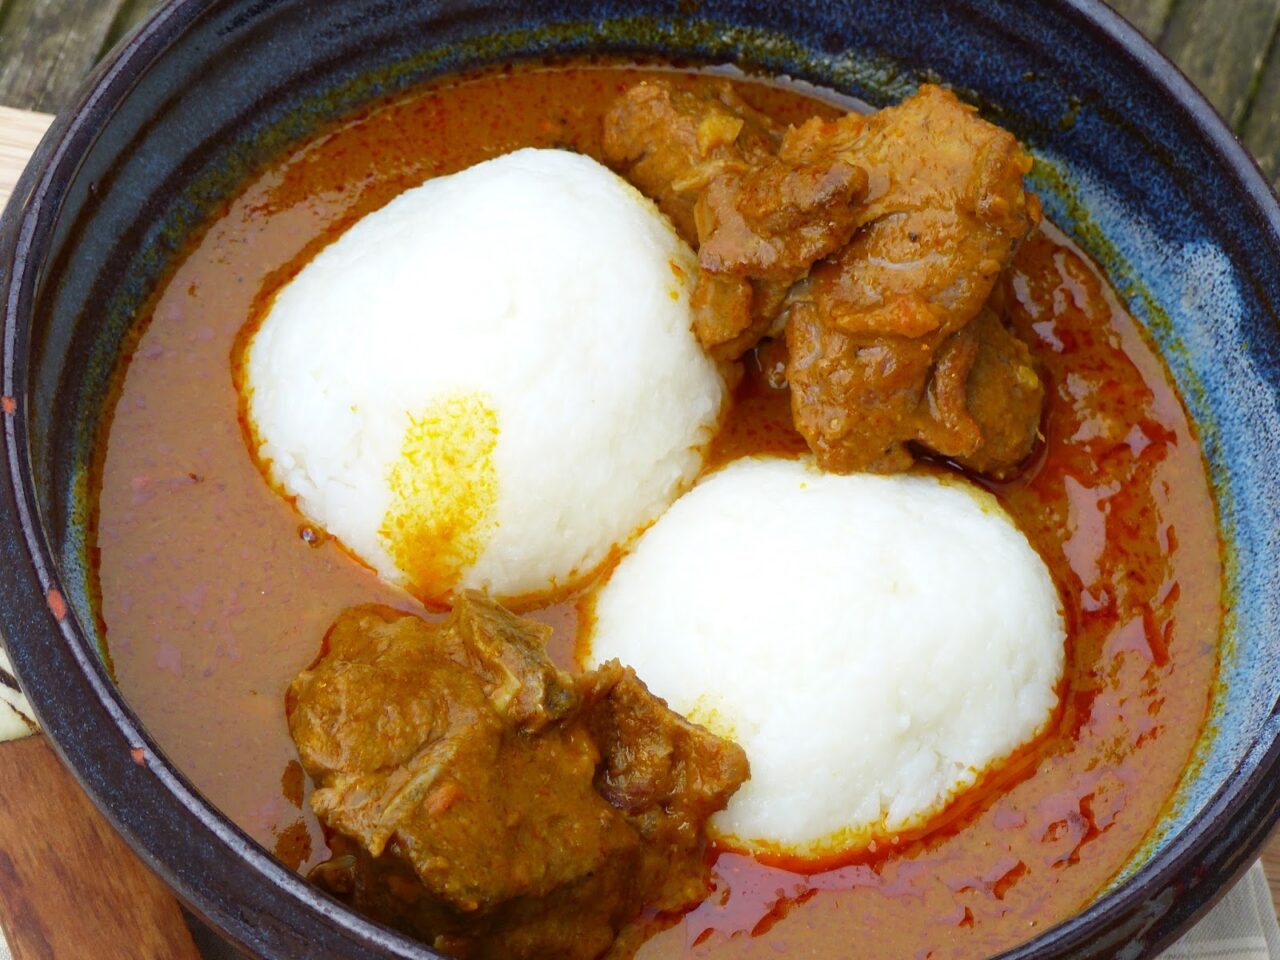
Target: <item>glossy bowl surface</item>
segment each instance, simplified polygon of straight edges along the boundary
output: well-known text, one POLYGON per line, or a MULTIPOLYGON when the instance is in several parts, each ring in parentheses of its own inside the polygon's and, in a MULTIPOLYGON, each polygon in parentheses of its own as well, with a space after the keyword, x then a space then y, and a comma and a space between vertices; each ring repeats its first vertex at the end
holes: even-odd
POLYGON ((0 567, 11 577, 0 599, 0 628, 39 718, 86 788, 131 842, 193 907, 254 955, 277 958, 424 958, 429 950, 354 916, 287 870, 209 806, 163 756, 112 684, 100 658, 88 553, 87 480, 111 377, 135 313, 206 213, 263 163, 328 120, 440 73, 511 58, 587 52, 684 58, 785 74, 881 104, 898 99, 927 78, 951 84, 1031 145, 1039 161, 1034 177, 1051 215, 1107 268, 1120 294, 1154 334, 1201 433, 1217 493, 1226 553, 1228 619, 1220 682, 1209 727, 1168 816, 1119 881, 1079 915, 1005 955, 1010 958, 1149 958, 1203 913, 1249 863, 1280 814, 1280 488, 1274 480, 1280 457, 1280 209, 1261 174, 1199 94, 1131 28, 1095 0, 841 0, 766 4, 750 0, 510 0, 174 0, 120 47, 87 83, 77 104, 53 124, 0 225, 3 435, 0 451, 0 567))

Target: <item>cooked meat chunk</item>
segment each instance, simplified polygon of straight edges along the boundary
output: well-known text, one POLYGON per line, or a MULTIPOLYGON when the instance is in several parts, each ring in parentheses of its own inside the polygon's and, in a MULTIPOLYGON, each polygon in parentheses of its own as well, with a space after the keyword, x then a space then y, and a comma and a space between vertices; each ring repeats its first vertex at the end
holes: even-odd
POLYGON ((929 84, 901 104, 868 116, 850 114, 831 120, 816 118, 780 133, 734 97, 700 98, 662 83, 645 83, 620 96, 606 119, 606 157, 665 209, 699 247, 700 275, 693 302, 695 335, 714 357, 733 360, 785 326, 794 421, 824 469, 894 471, 909 467, 919 446, 981 472, 1005 476, 1027 458, 1037 434, 1044 390, 1024 348, 986 308, 997 281, 1040 216, 1039 201, 1022 186, 1032 161, 1011 134, 983 120, 947 90, 929 84), (720 133, 699 135, 704 124, 720 133))
POLYGON ((693 329, 700 342, 713 357, 726 361, 735 360, 753 348, 777 325, 789 288, 788 283, 754 280, 726 275, 716 275, 703 271, 700 276, 692 298, 693 316, 693 329))
POLYGON ((466 594, 445 624, 436 626, 386 608, 362 607, 344 613, 330 630, 320 660, 296 678, 289 691, 287 719, 304 767, 318 785, 311 804, 331 836, 332 858, 315 870, 314 879, 361 911, 460 957, 583 958, 623 955, 639 934, 641 916, 687 908, 707 895, 704 822, 724 805, 748 774, 742 750, 681 719, 616 662, 576 680, 554 666, 545 654, 546 627, 516 618, 480 595, 466 594))
POLYGON ((947 91, 926 85, 915 97, 867 118, 851 115, 829 123, 809 121, 791 143, 804 156, 833 151, 856 158, 868 170, 871 186, 854 239, 837 254, 814 267, 807 281, 793 291, 788 334, 791 357, 788 374, 796 423, 826 470, 902 470, 914 460, 908 444, 917 443, 983 472, 1001 475, 1026 459, 1037 434, 1044 391, 1024 349, 1020 352, 994 316, 979 331, 952 341, 981 313, 1017 246, 1039 219, 1038 201, 1021 186, 1031 161, 1010 134, 984 121, 947 91), (1015 362, 976 362, 977 354, 994 352, 1015 362), (967 404, 981 399, 985 410, 980 420, 967 404))
POLYGON ((604 123, 604 150, 607 161, 641 191, 655 201, 691 246, 699 242, 693 209, 701 191, 718 174, 727 170, 746 171, 774 154, 782 134, 770 119, 750 108, 726 82, 712 98, 677 90, 667 82, 643 82, 629 89, 611 106, 604 123))
POLYGON ((699 196, 694 211, 698 231, 700 268, 707 273, 749 277, 761 280, 792 281, 804 275, 814 262, 840 249, 856 230, 856 201, 866 193, 867 173, 843 158, 831 158, 822 163, 792 164, 779 158, 768 158, 744 173, 730 169, 713 178, 699 196))
POLYGON ((794 422, 825 470, 841 473, 862 469, 888 473, 907 469, 915 459, 905 442, 914 438, 915 429, 903 437, 904 428, 909 424, 914 428, 922 414, 927 415, 925 391, 935 349, 929 341, 904 338, 856 338, 823 320, 814 303, 798 299, 791 308, 785 335, 789 357, 786 369, 794 422))
POLYGON ((696 335, 713 356, 731 360, 753 347, 778 319, 787 287, 806 273, 812 263, 844 246, 856 228, 854 203, 865 194, 868 179, 862 169, 840 157, 830 156, 794 161, 778 155, 788 138, 725 86, 716 99, 695 96, 663 82, 644 82, 632 88, 613 105, 605 120, 605 157, 668 214, 684 237, 698 247, 701 270, 694 298, 696 335))
POLYGON ((995 313, 988 309, 937 346, 937 335, 921 338, 899 337, 857 338, 822 320, 811 303, 799 301, 793 306, 787 328, 788 365, 794 421, 825 469, 835 472, 904 470, 915 461, 909 443, 917 443, 972 470, 998 478, 1009 475, 1029 456, 1039 435, 1044 388, 1026 345, 1009 331, 995 313))
POLYGON ((985 308, 975 319, 951 336, 940 348, 929 385, 930 419, 922 425, 919 439, 925 446, 976 472, 1001 478, 1029 457, 1039 434, 1045 388, 1033 365, 1029 348, 1007 328, 994 311, 985 308))
POLYGON ((950 334, 978 314, 1017 247, 1040 217, 1038 200, 1024 190, 1022 181, 1032 162, 1011 134, 979 118, 974 110, 940 87, 927 85, 905 102, 868 116, 850 114, 829 123, 815 118, 794 132, 786 143, 797 159, 838 155, 865 168, 871 185, 857 215, 858 233, 847 247, 813 271, 814 298, 826 320, 855 335, 889 334, 918 337, 937 330, 950 334))
POLYGON ((686 845, 689 824, 701 824, 724 806, 728 799, 727 784, 738 785, 746 778, 745 756, 736 748, 726 749, 725 742, 670 710, 661 700, 653 696, 632 670, 611 661, 588 676, 586 721, 604 759, 596 777, 596 788, 611 805, 625 813, 647 841, 665 843, 673 853, 686 845))

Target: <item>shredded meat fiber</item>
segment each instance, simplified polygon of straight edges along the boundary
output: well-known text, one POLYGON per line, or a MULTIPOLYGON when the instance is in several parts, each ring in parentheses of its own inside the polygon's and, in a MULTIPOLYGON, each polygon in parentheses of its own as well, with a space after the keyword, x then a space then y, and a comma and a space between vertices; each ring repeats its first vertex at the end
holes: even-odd
POLYGON ((694 331, 711 356, 731 362, 769 336, 785 335, 794 420, 824 469, 836 472, 905 470, 918 446, 982 473, 1005 477, 1027 459, 1038 435, 1045 390, 1027 349, 1006 326, 991 295, 1018 246, 1040 219, 1039 200, 1022 187, 1032 162, 1012 135, 983 119, 948 91, 930 84, 899 105, 866 116, 852 113, 781 130, 724 87, 713 98, 682 92, 661 81, 637 84, 617 100, 605 119, 607 160, 658 204, 699 252, 700 275, 694 297, 694 331))
POLYGON ((288 723, 304 767, 317 784, 311 805, 331 836, 332 858, 316 868, 311 878, 361 912, 422 939, 442 951, 461 958, 592 958, 630 955, 644 934, 646 919, 687 909, 704 899, 710 886, 704 825, 749 775, 742 749, 680 718, 616 661, 576 679, 555 667, 543 650, 550 628, 514 616, 478 593, 460 596, 449 621, 437 626, 384 607, 361 607, 343 613, 330 630, 320 660, 293 680, 288 697, 288 723))

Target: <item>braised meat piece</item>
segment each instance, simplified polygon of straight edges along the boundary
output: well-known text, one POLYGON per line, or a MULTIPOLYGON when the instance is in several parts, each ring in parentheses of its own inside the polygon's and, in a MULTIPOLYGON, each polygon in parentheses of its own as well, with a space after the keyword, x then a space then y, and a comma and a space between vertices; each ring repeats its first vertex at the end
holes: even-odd
POLYGON ((707 352, 716 359, 727 362, 736 360, 752 349, 778 325, 789 288, 787 283, 755 280, 701 271, 692 298, 694 333, 707 352))
MULTIPOLYGON (((868 179, 865 171, 840 157, 825 157, 816 162, 791 162, 781 157, 768 157, 746 171, 727 168, 711 179, 699 195, 694 209, 699 241, 699 263, 703 272, 765 280, 792 282, 805 274, 814 262, 838 250, 849 240, 857 226, 856 201, 865 194, 868 179)), ((784 136, 781 147, 785 151, 789 133, 784 136)))
POLYGON ((976 318, 951 336, 939 350, 928 389, 931 417, 921 427, 920 442, 978 473, 999 477, 1025 460, 1037 440, 1046 390, 1034 366, 1028 346, 1011 332, 992 309, 983 309, 976 318))
POLYGON ((976 472, 998 478, 1010 475, 1026 460, 1038 439, 1045 391, 1027 345, 1017 338, 992 309, 983 309, 976 318, 950 336, 858 338, 823 320, 811 302, 797 300, 790 309, 786 334, 793 419, 824 469, 834 472, 905 470, 915 459, 908 443, 917 443, 976 472))
POLYGON ((947 91, 928 85, 911 99, 866 118, 852 115, 831 122, 811 121, 798 131, 793 143, 805 155, 834 151, 854 158, 868 170, 871 185, 854 238, 838 254, 815 266, 806 282, 793 290, 787 339, 792 354, 788 372, 796 423, 826 470, 902 470, 914 460, 908 444, 917 443, 988 474, 1002 475, 1026 459, 1038 433, 1043 391, 1029 358, 994 316, 984 323, 982 332, 959 336, 981 314, 1018 245, 1040 218, 1038 201, 1021 186, 1031 162, 1012 135, 984 121, 947 91), (974 362, 977 354, 994 352, 1010 362, 974 362), (965 407, 971 397, 986 402, 981 417, 965 407), (940 395, 956 402, 939 406, 940 395), (1005 408, 994 418, 991 405, 1005 408))
POLYGON ((659 203, 699 246, 700 277, 694 298, 694 329, 705 348, 720 359, 733 359, 785 326, 794 421, 825 470, 897 471, 912 464, 916 444, 995 477, 1009 473, 1028 457, 1038 433, 1043 391, 1027 351, 986 307, 998 279, 1040 216, 1039 201, 1022 187, 1032 162, 1014 138, 940 87, 927 85, 901 104, 873 114, 814 119, 780 133, 728 92, 714 100, 676 91, 666 84, 646 82, 620 96, 605 121, 608 160, 659 203), (720 134, 699 136, 704 123, 720 134))
POLYGON ((362 912, 461 958, 582 958, 624 955, 640 941, 641 917, 688 908, 706 896, 705 824, 748 776, 743 751, 676 716, 633 675, 615 663, 576 680, 554 666, 544 651, 548 628, 515 617, 478 594, 466 594, 445 624, 437 626, 383 607, 348 610, 331 628, 319 661, 295 679, 288 694, 288 721, 304 767, 317 784, 311 805, 331 836, 332 859, 316 868, 312 878, 362 912))
POLYGON ((700 273, 694 296, 695 334, 712 355, 732 361, 755 345, 778 318, 788 286, 807 272, 811 264, 843 246, 856 228, 853 203, 865 193, 868 179, 862 169, 834 155, 795 161, 778 156, 788 136, 743 101, 725 83, 714 100, 674 89, 669 83, 655 81, 638 84, 620 97, 606 116, 604 144, 607 160, 657 203, 699 253, 700 273))
MULTIPOLYGON (((586 724, 603 757, 595 782, 597 791, 615 808, 622 811, 652 854, 642 867, 666 873, 666 864, 686 856, 694 831, 727 804, 726 785, 738 786, 747 776, 746 757, 738 748, 726 749, 726 743, 670 710, 662 701, 652 695, 631 669, 610 661, 588 677, 586 724)), ((655 877, 645 882, 668 885, 673 902, 695 902, 705 896, 705 878, 692 871, 655 877), (689 884, 683 893, 673 888, 681 883, 689 884)))
POLYGON ((888 334, 917 337, 936 331, 951 333, 978 314, 1017 247, 1041 217, 1038 200, 1023 189, 1023 177, 1031 170, 1031 160, 1011 134, 979 118, 975 110, 941 87, 926 85, 902 103, 867 116, 850 114, 830 122, 815 118, 793 132, 786 142, 796 162, 837 155, 865 168, 871 186, 857 213, 858 234, 839 254, 813 271, 814 296, 825 319, 854 335, 888 334))
POLYGON ((638 83, 617 99, 604 120, 604 150, 607 161, 665 212, 687 242, 696 246, 699 241, 693 209, 701 191, 719 173, 729 169, 745 171, 774 154, 782 133, 771 120, 749 107, 727 83, 720 86, 715 97, 704 97, 676 89, 669 83, 659 81, 638 83))
POLYGON ((825 470, 842 473, 861 469, 890 472, 906 469, 914 460, 901 435, 909 427, 908 438, 914 438, 920 418, 928 414, 925 389, 937 344, 910 338, 856 338, 824 320, 813 302, 798 298, 790 308, 786 334, 788 353, 786 377, 790 386, 793 421, 825 470))

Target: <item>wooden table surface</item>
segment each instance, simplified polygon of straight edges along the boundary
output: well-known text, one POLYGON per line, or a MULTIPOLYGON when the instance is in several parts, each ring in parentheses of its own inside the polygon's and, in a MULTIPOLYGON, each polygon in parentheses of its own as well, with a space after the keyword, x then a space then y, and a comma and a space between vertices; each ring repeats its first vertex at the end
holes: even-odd
MULTIPOLYGON (((1203 91, 1254 154, 1274 184, 1280 183, 1280 0, 1111 0, 1113 6, 1153 40, 1203 91)), ((88 70, 159 3, 154 0, 0 0, 0 106, 53 113, 64 107, 88 70)), ((1280 911, 1280 836, 1263 853, 1272 883, 1273 898, 1280 911)), ((5 131, 33 121, 11 111, 0 111, 0 152, 4 151, 5 131)))

